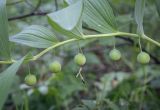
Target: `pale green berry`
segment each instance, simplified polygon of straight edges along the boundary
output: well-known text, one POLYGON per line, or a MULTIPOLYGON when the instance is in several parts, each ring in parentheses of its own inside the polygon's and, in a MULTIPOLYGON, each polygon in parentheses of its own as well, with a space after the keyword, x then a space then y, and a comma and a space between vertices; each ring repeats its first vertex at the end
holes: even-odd
POLYGON ((140 52, 137 57, 137 61, 142 64, 146 64, 150 62, 150 57, 148 53, 144 52, 140 52))
POLYGON ((50 71, 55 72, 53 73, 57 73, 61 71, 61 64, 57 61, 53 61, 55 62, 51 63, 49 67, 50 71))
POLYGON ((83 66, 86 62, 86 58, 83 54, 79 53, 74 57, 74 62, 78 65, 83 66))
POLYGON ((25 79, 25 83, 30 86, 32 86, 36 84, 37 80, 35 75, 30 74, 26 76, 25 79))
POLYGON ((110 58, 114 61, 116 61, 120 60, 121 56, 121 52, 119 50, 115 49, 114 49, 112 50, 111 50, 109 54, 110 58))

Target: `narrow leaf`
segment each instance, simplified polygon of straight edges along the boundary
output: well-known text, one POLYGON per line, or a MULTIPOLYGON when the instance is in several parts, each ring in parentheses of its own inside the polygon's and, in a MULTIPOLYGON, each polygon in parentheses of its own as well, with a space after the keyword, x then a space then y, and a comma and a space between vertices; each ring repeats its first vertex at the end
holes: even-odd
POLYGON ((83 7, 83 0, 81 0, 69 6, 68 7, 56 12, 54 12, 50 14, 48 14, 48 20, 51 26, 57 31, 71 38, 81 38, 82 36, 82 21, 81 19, 83 7))
POLYGON ((7 97, 11 86, 13 82, 13 80, 18 69, 22 63, 24 58, 15 63, 11 65, 8 69, 1 73, 0 74, 0 110, 2 110, 3 105, 7 97))
POLYGON ((58 41, 55 36, 54 33, 53 33, 48 29, 45 27, 37 25, 33 25, 29 27, 24 30, 18 34, 10 38, 10 41, 18 43, 32 47, 39 48, 46 48, 53 45, 57 43, 58 41))
POLYGON ((105 100, 107 104, 109 107, 110 108, 113 110, 119 110, 119 108, 116 104, 111 101, 107 99, 108 100, 105 100))
POLYGON ((115 17, 113 13, 112 7, 111 9, 109 2, 107 1, 109 0, 85 0, 84 7, 84 13, 83 20, 89 27, 98 31, 102 33, 109 33, 117 31, 117 25, 115 17))
POLYGON ((137 30, 139 34, 143 34, 144 33, 143 26, 143 20, 144 14, 145 4, 145 0, 136 0, 135 7, 135 20, 138 26, 137 30))
POLYGON ((76 2, 77 1, 79 0, 65 0, 65 2, 69 5, 70 5, 76 2))
POLYGON ((156 7, 159 15, 160 17, 160 0, 155 0, 156 7))
POLYGON ((10 59, 10 53, 9 40, 8 35, 9 37, 8 32, 8 20, 6 12, 6 0, 0 0, 0 52, 1 56, 5 59, 10 59))
POLYGON ((85 106, 91 110, 94 110, 96 107, 96 102, 93 100, 82 100, 82 102, 85 106))

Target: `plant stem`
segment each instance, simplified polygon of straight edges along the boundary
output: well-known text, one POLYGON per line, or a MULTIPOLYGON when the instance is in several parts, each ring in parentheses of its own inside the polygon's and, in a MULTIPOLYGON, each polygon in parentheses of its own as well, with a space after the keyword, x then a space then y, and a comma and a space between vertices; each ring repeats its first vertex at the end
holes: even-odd
POLYGON ((8 60, 6 61, 0 61, 0 64, 11 64, 17 61, 15 60, 8 60))
POLYGON ((24 100, 24 106, 25 110, 29 110, 29 104, 27 95, 25 93, 24 100))
POLYGON ((70 40, 63 41, 56 44, 48 48, 47 48, 35 56, 34 55, 33 59, 30 60, 34 60, 32 61, 36 60, 43 55, 49 51, 55 48, 68 43, 79 40, 77 39, 68 39, 70 40))
POLYGON ((160 43, 156 41, 145 35, 144 34, 142 38, 156 45, 160 47, 160 43))
MULTIPOLYGON (((31 59, 28 61, 34 61, 41 57, 42 56, 49 51, 53 49, 62 45, 63 45, 74 42, 75 41, 79 41, 88 39, 101 38, 108 38, 116 36, 123 36, 133 38, 138 38, 140 37, 136 34, 123 32, 116 32, 114 33, 105 34, 89 35, 85 35, 84 34, 83 39, 78 39, 74 38, 60 42, 54 45, 47 48, 38 54, 36 55, 31 59)), ((152 43, 160 47, 160 43, 150 38, 145 35, 144 36, 143 34, 142 39, 147 40, 147 41, 152 43)), ((0 64, 11 64, 15 62, 16 62, 16 60, 12 60, 10 61, 0 61, 0 64)))
POLYGON ((143 80, 142 92, 141 96, 142 94, 141 99, 140 110, 143 109, 143 105, 145 100, 145 92, 147 88, 147 74, 146 70, 145 65, 142 65, 142 70, 144 79, 143 80))
POLYGON ((95 38, 107 38, 116 36, 121 35, 134 37, 138 37, 138 35, 129 33, 118 32, 114 33, 104 34, 90 35, 84 35, 83 39, 75 39, 75 38, 60 42, 44 50, 35 56, 34 55, 33 59, 30 60, 36 60, 43 55, 49 51, 55 48, 65 44, 80 40, 92 39, 95 38))

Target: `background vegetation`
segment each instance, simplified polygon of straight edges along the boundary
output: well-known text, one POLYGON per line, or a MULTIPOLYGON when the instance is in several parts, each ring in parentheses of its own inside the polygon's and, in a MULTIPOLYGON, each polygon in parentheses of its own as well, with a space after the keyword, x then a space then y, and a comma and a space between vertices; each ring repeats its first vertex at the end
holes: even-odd
MULTIPOLYGON (((116 62, 111 61, 109 57, 109 52, 113 47, 114 38, 102 38, 76 42, 59 47, 49 52, 36 61, 34 62, 30 62, 29 65, 22 65, 16 76, 9 92, 9 95, 2 110, 160 110, 160 92, 159 94, 160 86, 160 47, 142 40, 141 43, 143 51, 148 52, 151 57, 151 62, 145 66, 138 63, 136 58, 139 51, 138 40, 121 36, 116 36, 116 48, 120 50, 122 54, 122 57, 120 61, 116 62), (80 47, 86 57, 87 61, 82 71, 82 74, 85 80, 85 83, 79 78, 76 78, 79 68, 74 62, 73 58, 79 51, 80 47), (36 85, 32 87, 29 87, 24 84, 24 78, 29 72, 29 71, 37 76, 38 81, 36 85), (62 72, 57 74, 53 73, 49 70, 49 64, 55 60, 61 61, 62 67, 62 72)), ((66 2, 62 0, 7 0, 7 9, 9 24, 9 35, 12 36, 18 33, 30 25, 42 25, 49 28, 54 31, 60 40, 65 38, 48 25, 48 21, 46 15, 51 12, 59 10, 67 6, 66 2)), ((137 27, 134 17, 135 4, 135 0, 108 0, 113 10, 120 30, 125 32, 136 33, 137 27)), ((160 33, 159 29, 160 27, 160 16, 158 13, 159 8, 158 1, 150 0, 146 0, 146 6, 144 16, 144 33, 160 43, 160 33)), ((14 59, 20 58, 24 56, 29 52, 33 54, 40 52, 43 49, 37 49, 13 43, 11 44, 12 50, 12 55, 14 59)), ((92 29, 86 24, 83 25, 83 30, 85 34, 99 34, 98 32, 92 29)), ((0 65, 0 71, 4 70, 8 65, 0 65)))

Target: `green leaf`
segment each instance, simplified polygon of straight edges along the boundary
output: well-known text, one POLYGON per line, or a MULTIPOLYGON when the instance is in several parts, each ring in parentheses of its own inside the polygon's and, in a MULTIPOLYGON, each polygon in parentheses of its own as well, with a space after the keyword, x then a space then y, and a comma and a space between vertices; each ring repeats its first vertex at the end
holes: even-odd
POLYGON ((9 38, 8 31, 8 20, 6 8, 6 0, 0 0, 0 54, 6 59, 10 59, 10 50, 9 43, 9 39, 8 36, 9 38))
POLYGON ((46 48, 51 46, 57 43, 58 41, 55 36, 54 33, 53 33, 48 29, 45 27, 37 25, 33 25, 29 27, 24 30, 18 34, 10 38, 10 41, 18 43, 32 47, 39 48, 46 48))
POLYGON ((143 26, 143 20, 144 14, 145 4, 145 0, 136 0, 135 7, 135 20, 138 26, 137 30, 138 32, 138 34, 143 34, 144 33, 143 26))
POLYGON ((117 30, 117 25, 115 17, 113 13, 112 7, 111 9, 109 2, 107 1, 109 0, 85 0, 84 7, 84 13, 83 20, 89 27, 98 31, 102 33, 109 33, 116 32, 117 30))
POLYGON ((69 5, 74 3, 78 1, 79 0, 65 0, 65 2, 69 5))
POLYGON ((107 99, 105 100, 107 104, 109 107, 110 108, 113 110, 119 110, 119 107, 113 102, 107 99))
POLYGON ((6 99, 9 92, 11 86, 14 80, 13 80, 17 71, 22 63, 24 59, 24 58, 20 60, 19 61, 11 65, 8 69, 1 73, 0 74, 0 110, 2 110, 3 105, 6 99))
POLYGON ((94 110, 96 107, 96 101, 92 100, 82 100, 82 102, 85 106, 91 110, 94 110))
POLYGON ((87 64, 91 64, 92 65, 97 64, 97 65, 101 63, 99 59, 94 53, 89 52, 85 54, 87 60, 87 64))
POLYGON ((83 9, 83 0, 81 0, 59 11, 48 14, 48 20, 51 26, 57 31, 68 37, 73 38, 82 38, 83 34, 82 33, 82 22, 81 18, 83 9))
POLYGON ((71 109, 74 110, 88 110, 88 108, 84 106, 80 107, 78 107, 71 109))
POLYGON ((160 0, 155 0, 156 7, 159 15, 160 17, 160 0))

